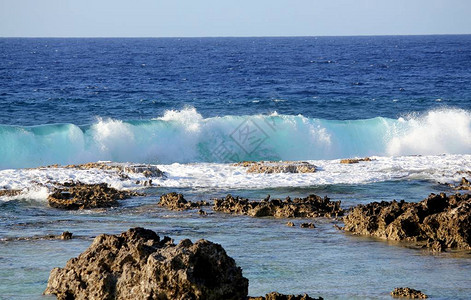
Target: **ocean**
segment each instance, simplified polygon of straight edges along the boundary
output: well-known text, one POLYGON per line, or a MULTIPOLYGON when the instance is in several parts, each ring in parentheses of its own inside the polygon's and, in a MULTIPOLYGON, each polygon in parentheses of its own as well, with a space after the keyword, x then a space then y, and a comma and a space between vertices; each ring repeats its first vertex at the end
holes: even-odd
POLYGON ((440 35, 432 36, 288 37, 266 38, 102 38, 96 39, 0 38, 0 189, 22 190, 21 195, 0 197, 0 299, 42 299, 50 269, 64 266, 66 261, 84 251, 96 235, 103 233, 119 233, 135 226, 146 227, 176 240, 204 238, 221 244, 236 261, 249 281, 249 294, 255 296, 274 291, 335 299, 390 299, 389 292, 401 285, 421 290, 434 299, 467 299, 471 293, 471 254, 456 250, 437 255, 408 245, 349 235, 334 229, 332 220, 316 219, 316 230, 286 227, 287 219, 255 218, 214 213, 202 218, 196 211, 174 212, 157 206, 159 195, 173 191, 183 193, 188 200, 208 200, 228 194, 257 199, 315 194, 340 201, 346 209, 361 203, 396 199, 417 202, 434 193, 454 193, 454 189, 442 183, 457 183, 471 168, 471 35, 440 35), (48 207, 47 198, 54 184, 72 180, 91 183, 105 182, 118 189, 138 190, 148 196, 125 200, 116 208, 78 211, 63 211, 48 207), (86 163, 98 161, 129 164, 153 164, 166 173, 165 178, 154 178, 152 187, 135 183, 144 179, 132 173, 127 180, 103 170, 80 170, 43 166, 86 163), (302 174, 249 174, 233 163, 247 160, 306 161, 318 166, 318 172, 302 174), (75 240, 62 241, 40 238, 68 230, 74 233, 75 240), (373 161, 350 165, 339 164, 341 158, 370 156, 373 161))

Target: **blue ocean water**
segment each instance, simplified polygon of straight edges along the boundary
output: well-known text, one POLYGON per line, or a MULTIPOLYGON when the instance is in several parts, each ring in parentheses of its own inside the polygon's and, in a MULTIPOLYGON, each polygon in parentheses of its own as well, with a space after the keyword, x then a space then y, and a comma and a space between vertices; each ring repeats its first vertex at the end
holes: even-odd
POLYGON ((320 296, 330 299, 390 299, 389 292, 398 285, 417 288, 437 299, 467 299, 471 293, 471 258, 468 252, 450 252, 438 255, 406 245, 347 235, 334 229, 330 220, 315 220, 316 230, 286 227, 284 219, 239 217, 215 213, 203 218, 195 212, 171 212, 157 205, 159 195, 172 191, 182 192, 188 200, 207 200, 229 194, 252 198, 302 196, 313 193, 339 200, 345 208, 373 201, 400 199, 419 201, 432 192, 456 192, 440 182, 458 179, 471 169, 471 35, 438 36, 316 37, 270 38, 50 39, 0 38, 0 189, 23 189, 21 196, 0 198, 0 294, 7 299, 42 299, 49 271, 82 252, 97 234, 122 232, 133 226, 143 226, 179 240, 205 238, 221 244, 243 269, 250 282, 249 295, 259 295, 273 291, 320 296), (51 184, 68 180, 105 181, 119 188, 132 188, 144 191, 148 196, 126 200, 117 208, 71 212, 50 208, 45 200, 51 184), (81 173, 59 168, 22 169, 54 164, 84 163, 98 160, 158 164, 169 176, 165 179, 154 178, 157 185, 146 188, 103 172, 81 173), (320 169, 314 174, 273 174, 247 175, 229 164, 240 160, 314 160, 320 169), (337 159, 352 156, 374 156, 373 162, 348 166, 340 165, 337 159), (76 238, 70 241, 51 241, 41 237, 66 230, 73 232, 76 238))
POLYGON ((348 156, 471 153, 470 143, 447 143, 448 148, 437 147, 436 140, 424 137, 427 149, 410 149, 407 140, 424 130, 433 135, 444 135, 454 128, 468 137, 471 102, 471 35, 448 36, 241 38, 133 39, 0 39, 0 156, 0 168, 36 166, 57 163, 67 164, 96 160, 105 160, 159 163, 184 162, 217 162, 240 160, 330 159, 348 156), (261 147, 238 147, 233 132, 249 117, 248 127, 261 127, 257 139, 270 139, 261 147), (217 155, 213 153, 222 143, 231 155, 217 155), (166 149, 170 145, 193 149, 169 153, 166 149), (131 146, 119 142, 122 138, 134 141, 131 146), (450 120, 442 125, 438 120, 450 120), (296 146, 285 149, 288 143, 296 146), (271 121, 275 126, 264 126, 271 121))
POLYGON ((146 120, 163 115, 165 110, 180 109, 190 104, 205 118, 217 116, 266 114, 275 111, 281 114, 333 120, 353 120, 380 117, 394 118, 412 112, 422 112, 442 106, 471 109, 471 35, 451 35, 447 36, 324 37, 270 38, 104 39, 0 39, 0 124, 15 125, 36 125, 56 123, 92 124, 97 116, 125 120, 146 120))

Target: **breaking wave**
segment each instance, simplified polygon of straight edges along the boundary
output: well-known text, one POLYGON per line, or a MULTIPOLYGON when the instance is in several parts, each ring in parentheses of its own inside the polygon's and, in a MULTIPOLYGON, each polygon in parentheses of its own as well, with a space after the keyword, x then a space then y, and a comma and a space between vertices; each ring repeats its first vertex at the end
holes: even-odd
POLYGON ((454 154, 471 154, 471 111, 456 109, 433 110, 420 115, 411 115, 397 119, 379 117, 361 120, 331 120, 308 118, 301 115, 279 115, 275 113, 270 115, 228 116, 204 118, 193 107, 178 111, 168 111, 161 117, 152 120, 136 121, 126 121, 110 119, 98 119, 93 125, 79 126, 72 124, 60 124, 25 127, 0 125, 0 169, 10 168, 31 167, 54 164, 68 164, 102 160, 121 162, 155 163, 226 162, 248 160, 311 160, 374 155, 381 156, 454 154))

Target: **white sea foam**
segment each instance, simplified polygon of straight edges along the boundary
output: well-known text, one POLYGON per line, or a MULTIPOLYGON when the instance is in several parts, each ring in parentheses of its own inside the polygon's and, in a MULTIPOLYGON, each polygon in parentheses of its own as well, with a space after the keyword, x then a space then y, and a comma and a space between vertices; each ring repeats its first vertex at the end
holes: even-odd
MULTIPOLYGON (((252 189, 286 187, 303 187, 336 184, 363 184, 395 180, 428 180, 438 182, 458 182, 463 175, 459 171, 471 171, 471 155, 436 155, 428 156, 372 157, 373 161, 354 164, 340 164, 339 160, 320 160, 308 161, 319 167, 319 171, 312 173, 293 174, 289 173, 275 174, 247 174, 246 168, 229 164, 207 163, 174 164, 158 165, 156 166, 166 173, 165 177, 152 178, 153 184, 161 187, 211 189, 252 189)), ((9 189, 19 189, 25 191, 22 195, 13 197, 3 197, 3 201, 21 198, 38 198, 45 199, 56 183, 61 183, 73 180, 88 183, 99 183, 104 182, 117 189, 129 189, 144 188, 135 182, 147 180, 142 174, 128 173, 129 179, 123 179, 117 172, 97 169, 81 170, 60 167, 58 168, 16 169, 0 170, 0 188, 9 189)))

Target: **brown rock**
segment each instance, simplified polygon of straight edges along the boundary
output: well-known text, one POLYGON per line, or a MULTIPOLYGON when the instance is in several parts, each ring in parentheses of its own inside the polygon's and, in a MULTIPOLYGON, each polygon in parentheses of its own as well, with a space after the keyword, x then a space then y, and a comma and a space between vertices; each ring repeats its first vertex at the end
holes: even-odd
POLYGON ((245 161, 238 163, 234 164, 234 166, 242 166, 247 168, 247 173, 314 173, 316 170, 316 166, 311 164, 307 162, 297 161, 263 161, 259 162, 251 161, 245 161))
POLYGON ((471 190, 471 182, 464 177, 463 176, 460 182, 455 188, 455 189, 460 190, 471 190))
POLYGON ((4 196, 9 197, 16 196, 20 194, 21 192, 21 190, 0 190, 0 197, 4 196))
POLYGON ((217 211, 234 214, 247 215, 255 217, 264 217, 269 216, 281 218, 292 218, 299 217, 303 218, 324 217, 331 217, 341 215, 343 214, 343 210, 340 206, 340 201, 330 201, 330 199, 326 197, 322 198, 316 195, 310 195, 305 198, 297 198, 292 201, 289 197, 284 200, 276 199, 269 200, 269 197, 261 201, 250 201, 247 199, 236 197, 235 199, 232 195, 228 195, 224 198, 220 199, 215 199, 213 209, 217 211))
POLYGON ((429 297, 420 291, 406 287, 407 288, 396 288, 391 292, 391 296, 396 297, 406 298, 419 299, 425 299, 429 297))
POLYGON ((287 224, 286 225, 290 227, 294 227, 296 225, 292 222, 287 222, 287 224))
POLYGON ((313 229, 317 227, 313 224, 315 223, 310 222, 308 223, 303 223, 299 226, 302 228, 309 228, 313 229))
POLYGON ((60 239, 64 240, 68 240, 72 239, 72 237, 73 233, 67 231, 63 232, 60 236, 60 239))
POLYGON ((44 293, 56 295, 58 299, 196 299, 246 299, 248 290, 248 280, 242 276, 242 271, 220 245, 204 240, 200 240, 194 243, 187 239, 176 245, 167 237, 161 240, 155 232, 141 228, 133 228, 119 235, 101 235, 95 238, 91 246, 76 258, 70 259, 64 268, 56 268, 52 270, 44 293))
POLYGON ((364 157, 366 158, 354 158, 342 159, 340 162, 340 163, 345 164, 352 164, 361 162, 366 161, 370 161, 372 160, 368 157, 364 157))
POLYGON ((426 245, 436 251, 447 248, 471 249, 471 195, 467 194, 462 195, 458 194, 447 197, 444 193, 438 195, 432 194, 427 198, 418 203, 408 203, 404 201, 380 202, 375 202, 365 205, 358 205, 344 219, 345 226, 344 230, 355 234, 368 235, 391 240, 403 241, 426 242, 426 245))
POLYGON ((119 191, 110 187, 106 183, 96 184, 85 184, 78 182, 71 182, 69 183, 64 183, 63 187, 57 188, 55 192, 48 196, 48 202, 51 207, 70 210, 85 209, 109 207, 118 206, 119 204, 118 200, 122 200, 134 196, 141 195, 137 193, 128 191, 119 191))
POLYGON ((281 294, 277 292, 271 292, 271 293, 264 295, 266 296, 253 297, 249 297, 248 300, 323 300, 322 296, 318 298, 313 298, 306 294, 302 295, 287 295, 281 294))
POLYGON ((209 205, 210 204, 205 201, 201 201, 195 202, 187 201, 182 194, 179 194, 175 192, 170 192, 172 193, 165 194, 161 196, 158 205, 173 210, 181 211, 184 210, 200 208, 200 207, 209 205))

